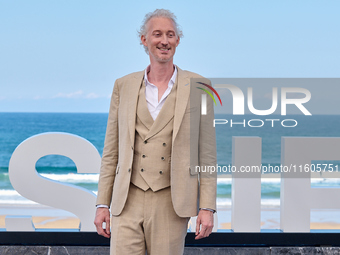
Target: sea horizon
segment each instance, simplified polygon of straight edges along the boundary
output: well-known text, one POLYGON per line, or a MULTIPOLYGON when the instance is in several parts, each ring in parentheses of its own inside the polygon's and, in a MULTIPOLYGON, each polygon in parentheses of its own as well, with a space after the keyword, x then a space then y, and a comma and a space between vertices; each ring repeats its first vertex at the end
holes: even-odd
MULTIPOLYGON (((8 170, 9 161, 14 150, 20 143, 31 136, 47 132, 64 132, 74 134, 83 137, 93 144, 101 155, 103 150, 106 126, 108 113, 88 113, 82 112, 78 113, 48 112, 0 112, 0 205, 9 202, 14 204, 26 201, 20 195, 15 192, 9 181, 8 170)), ((289 118, 296 118, 302 125, 295 128, 287 129, 280 127, 265 127, 261 128, 239 127, 231 128, 224 125, 216 125, 217 150, 218 164, 222 166, 231 165, 231 136, 258 136, 262 138, 262 164, 280 165, 281 136, 311 136, 340 137, 340 132, 337 128, 340 124, 340 118, 335 115, 315 115, 311 116, 297 115, 290 115, 289 118), (319 123, 317 126, 312 123, 319 123)), ((93 192, 97 192, 97 184, 98 176, 77 174, 76 168, 72 160, 63 156, 49 155, 38 160, 36 167, 38 173, 44 175, 48 178, 85 188, 93 192)), ((274 179, 262 181, 262 199, 267 206, 279 207, 280 194, 280 182, 274 179)), ((218 206, 231 206, 231 181, 220 177, 218 181, 217 194, 218 206)), ((340 184, 331 179, 326 179, 320 184, 326 186, 340 186, 340 184)), ((235 116, 229 115, 224 116, 226 118, 243 119, 251 118, 255 115, 235 116)), ((216 114, 217 119, 223 117, 221 114, 216 114)), ((312 180, 315 185, 321 181, 312 180)), ((281 115, 274 115, 270 118, 275 118, 281 115)))

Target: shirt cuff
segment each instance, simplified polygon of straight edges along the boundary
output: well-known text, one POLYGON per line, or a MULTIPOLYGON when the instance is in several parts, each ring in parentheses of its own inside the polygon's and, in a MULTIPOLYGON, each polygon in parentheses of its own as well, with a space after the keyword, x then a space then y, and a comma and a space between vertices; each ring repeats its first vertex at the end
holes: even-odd
POLYGON ((99 204, 95 206, 98 208, 110 208, 106 205, 103 204, 99 204))

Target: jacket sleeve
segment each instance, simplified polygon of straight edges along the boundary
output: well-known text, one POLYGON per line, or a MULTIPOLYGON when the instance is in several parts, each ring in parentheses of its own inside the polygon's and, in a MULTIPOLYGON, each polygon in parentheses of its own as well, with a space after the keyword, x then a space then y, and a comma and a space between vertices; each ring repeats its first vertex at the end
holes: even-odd
POLYGON ((110 206, 112 195, 113 186, 118 162, 119 140, 118 120, 119 94, 118 81, 116 80, 113 90, 111 100, 107 125, 105 140, 102 159, 99 179, 98 186, 98 191, 96 205, 100 204, 110 206))
POLYGON ((217 176, 216 167, 217 163, 216 150, 216 142, 215 127, 213 126, 214 120, 214 114, 213 101, 211 97, 207 96, 207 115, 201 115, 200 121, 199 138, 199 162, 200 166, 206 167, 207 171, 199 173, 199 208, 207 208, 212 209, 216 211, 216 204, 217 182, 217 176))

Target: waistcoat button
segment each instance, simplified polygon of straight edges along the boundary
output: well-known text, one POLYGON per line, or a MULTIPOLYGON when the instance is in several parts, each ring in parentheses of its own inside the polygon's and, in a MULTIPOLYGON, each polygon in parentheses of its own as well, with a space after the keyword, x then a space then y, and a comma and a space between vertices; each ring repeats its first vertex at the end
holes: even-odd
POLYGON ((161 158, 164 162, 165 158, 165 157, 161 157, 161 158))
POLYGON ((141 171, 142 172, 145 170, 142 168, 141 171))
POLYGON ((160 174, 163 174, 163 171, 159 171, 160 174))

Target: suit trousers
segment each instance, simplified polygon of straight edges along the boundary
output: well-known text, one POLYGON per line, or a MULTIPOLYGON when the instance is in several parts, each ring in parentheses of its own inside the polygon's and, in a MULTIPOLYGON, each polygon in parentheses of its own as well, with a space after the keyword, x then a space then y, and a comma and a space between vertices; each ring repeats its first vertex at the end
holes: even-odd
POLYGON ((178 216, 174 210, 171 197, 171 191, 170 187, 154 192, 150 189, 144 191, 131 183, 126 203, 122 212, 119 216, 112 216, 111 223, 111 238, 110 255, 145 255, 146 250, 148 255, 182 255, 184 251, 185 238, 187 231, 189 218, 183 218, 178 216))

